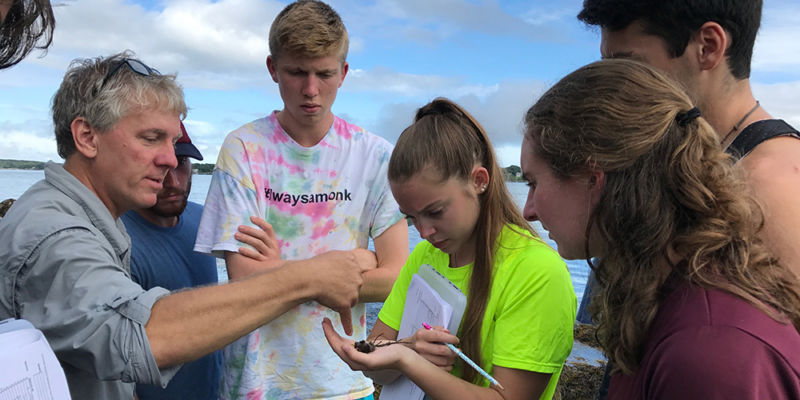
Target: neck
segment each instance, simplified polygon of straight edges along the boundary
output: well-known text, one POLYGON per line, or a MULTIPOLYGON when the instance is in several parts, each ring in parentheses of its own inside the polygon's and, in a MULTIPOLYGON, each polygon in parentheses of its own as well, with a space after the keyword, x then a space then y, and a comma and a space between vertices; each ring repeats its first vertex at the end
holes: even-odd
POLYGON ((146 220, 154 225, 159 226, 165 228, 170 228, 176 226, 179 221, 179 216, 164 217, 156 214, 148 209, 138 209, 134 211, 141 216, 146 220))
POLYGON ((91 171, 90 159, 83 157, 80 153, 76 153, 68 157, 63 164, 63 168, 77 179, 93 193, 105 206, 115 220, 117 219, 127 210, 112 202, 110 198, 101 194, 96 185, 92 176, 91 171))
POLYGON ((297 143, 304 147, 310 147, 314 146, 322 140, 330 129, 334 120, 334 115, 330 113, 320 120, 311 124, 307 125, 302 124, 295 120, 284 110, 277 113, 277 119, 284 131, 297 143))
POLYGON ((709 91, 700 103, 700 108, 706 121, 713 127, 721 141, 725 140, 724 146, 732 142, 739 133, 748 125, 757 121, 770 118, 769 114, 762 108, 758 108, 748 115, 756 104, 756 100, 752 93, 749 80, 745 79, 726 85, 716 91, 709 91))

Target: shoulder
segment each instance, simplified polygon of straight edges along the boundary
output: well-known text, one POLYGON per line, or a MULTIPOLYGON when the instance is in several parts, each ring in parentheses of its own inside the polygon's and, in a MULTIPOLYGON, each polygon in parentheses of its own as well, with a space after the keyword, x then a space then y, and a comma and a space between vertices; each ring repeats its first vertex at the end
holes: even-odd
POLYGON ((792 182, 800 182, 800 140, 790 136, 782 136, 770 139, 760 144, 750 153, 740 161, 740 165, 744 168, 749 180, 756 185, 756 189, 774 184, 781 184, 792 182))
POLYGON ((371 132, 357 125, 351 123, 335 115, 333 127, 337 134, 345 138, 353 141, 353 143, 364 148, 368 149, 373 152, 384 153, 391 153, 393 147, 386 139, 371 132))
POLYGON ((563 273, 567 273, 566 264, 554 249, 539 238, 533 235, 524 228, 513 225, 507 225, 503 230, 498 240, 498 248, 495 257, 495 263, 503 268, 508 268, 514 266, 534 270, 541 272, 548 271, 563 273))
MULTIPOLYGON (((641 373, 646 377, 647 396, 658 393, 660 398, 722 398, 758 398, 743 394, 748 393, 761 393, 761 398, 776 398, 762 391, 768 388, 779 388, 783 382, 793 382, 796 389, 800 387, 797 374, 789 362, 789 355, 778 352, 761 338, 736 327, 721 325, 701 325, 683 329, 664 339, 650 354, 646 354, 641 373)), ((795 349, 793 357, 797 358, 799 352, 795 349)))

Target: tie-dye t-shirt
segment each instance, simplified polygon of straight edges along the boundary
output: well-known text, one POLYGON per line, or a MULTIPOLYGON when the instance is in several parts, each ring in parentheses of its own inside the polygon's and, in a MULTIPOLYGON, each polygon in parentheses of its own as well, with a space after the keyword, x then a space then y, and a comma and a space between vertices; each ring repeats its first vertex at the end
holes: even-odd
MULTIPOLYGON (((248 224, 250 215, 260 216, 271 223, 279 240, 282 260, 305 259, 327 251, 366 248, 370 237, 376 237, 403 218, 388 186, 387 169, 392 147, 387 141, 337 117, 325 137, 313 147, 303 147, 287 136, 274 113, 233 131, 227 136, 217 160, 199 229, 195 250, 220 256, 226 251, 235 251, 243 245, 232 237, 239 225, 248 224)), ((268 324, 224 348, 225 368, 221 385, 220 399, 355 399, 369 395, 373 390, 372 382, 360 372, 351 371, 330 348, 321 329, 322 317, 329 317, 343 333, 337 313, 313 301, 300 305, 268 324)), ((358 304, 352 310, 355 340, 365 339, 365 304, 358 304)))

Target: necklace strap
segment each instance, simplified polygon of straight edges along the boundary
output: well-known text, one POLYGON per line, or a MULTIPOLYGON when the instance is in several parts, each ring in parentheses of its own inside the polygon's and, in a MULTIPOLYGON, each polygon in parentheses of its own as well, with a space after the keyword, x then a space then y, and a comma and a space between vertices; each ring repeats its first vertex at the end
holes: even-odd
POLYGON ((738 121, 726 135, 721 142, 724 144, 733 133, 739 131, 739 130, 746 119, 757 110, 760 106, 760 102, 756 101, 755 105, 738 121))

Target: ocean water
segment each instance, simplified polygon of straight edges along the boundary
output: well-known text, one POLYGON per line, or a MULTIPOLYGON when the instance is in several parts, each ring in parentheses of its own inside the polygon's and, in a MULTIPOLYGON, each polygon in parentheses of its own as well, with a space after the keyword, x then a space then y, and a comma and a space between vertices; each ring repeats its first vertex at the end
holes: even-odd
MULTIPOLYGON (((0 200, 11 198, 17 198, 34 183, 44 177, 43 171, 13 170, 0 170, 0 200)), ((578 302, 580 305, 589 270, 585 261, 567 261, 567 265, 571 275, 578 302)), ((194 175, 193 180, 193 186, 189 199, 200 204, 204 203, 211 177, 210 175, 194 175)), ((523 183, 508 182, 508 188, 520 208, 524 204, 527 194, 527 186, 523 183)), ((374 322, 382 303, 369 303, 367 321, 370 328, 374 322)), ((409 226, 409 244, 411 249, 422 240, 414 227, 409 226)), ((548 238, 547 232, 543 230, 540 224, 536 221, 533 225, 543 239, 555 248, 556 244, 548 238)), ((227 276, 225 272, 224 262, 218 260, 218 267, 221 280, 226 280, 227 276)))

